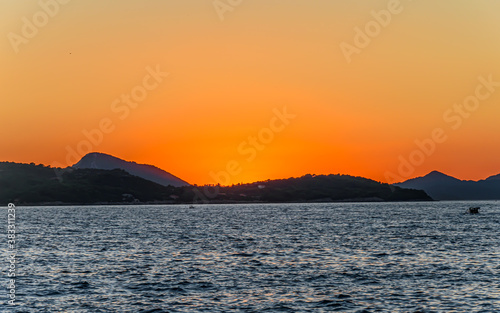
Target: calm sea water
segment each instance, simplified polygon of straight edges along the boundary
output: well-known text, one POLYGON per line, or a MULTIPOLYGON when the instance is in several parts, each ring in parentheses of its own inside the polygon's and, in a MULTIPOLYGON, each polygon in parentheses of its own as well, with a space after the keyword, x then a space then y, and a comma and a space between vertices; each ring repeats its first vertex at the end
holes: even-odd
MULTIPOLYGON (((7 288, 3 288, 1 312, 331 312, 500 312, 500 202, 431 202, 427 203, 215 205, 179 206, 122 206, 18 207, 16 216, 18 247, 15 307, 6 305, 7 288), (464 214, 465 209, 474 203, 482 207, 479 215, 464 214)), ((7 285, 6 269, 9 265, 5 260, 2 269, 3 286, 7 285)))

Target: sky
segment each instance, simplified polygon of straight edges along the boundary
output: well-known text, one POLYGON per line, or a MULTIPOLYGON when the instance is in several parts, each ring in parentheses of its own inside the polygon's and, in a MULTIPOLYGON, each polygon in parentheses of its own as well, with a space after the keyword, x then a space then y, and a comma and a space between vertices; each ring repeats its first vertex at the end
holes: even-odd
POLYGON ((349 174, 392 183, 438 170, 461 179, 482 179, 500 172, 500 34, 500 1, 352 0, 178 0, 42 0, 38 1, 2 0, 0 4, 0 104, 0 160, 65 167, 75 163, 88 152, 103 152, 131 161, 155 165, 193 184, 231 184, 301 176, 305 174, 349 174))

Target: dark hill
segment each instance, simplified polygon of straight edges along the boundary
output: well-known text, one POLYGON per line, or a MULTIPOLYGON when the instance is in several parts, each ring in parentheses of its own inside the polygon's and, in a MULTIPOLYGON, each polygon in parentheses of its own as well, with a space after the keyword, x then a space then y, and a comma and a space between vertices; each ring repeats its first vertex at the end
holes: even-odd
POLYGON ((266 202, 319 202, 342 201, 405 201, 432 200, 426 193, 420 190, 405 189, 398 187, 393 187, 387 184, 360 177, 356 177, 345 175, 306 175, 299 178, 293 178, 277 180, 271 180, 249 184, 236 185, 229 187, 221 187, 221 198, 244 201, 255 200, 266 202))
POLYGON ((175 186, 173 187, 189 186, 190 184, 179 178, 163 170, 152 165, 144 164, 139 164, 135 162, 126 161, 116 157, 107 154, 94 152, 96 153, 90 153, 84 156, 79 162, 72 166, 74 169, 100 169, 104 170, 121 169, 132 175, 140 177, 164 186, 175 186))
POLYGON ((55 169, 41 165, 0 162, 0 202, 3 206, 10 202, 17 204, 67 203, 80 204, 127 202, 140 201, 166 201, 171 200, 170 195, 175 193, 175 187, 166 187, 130 174, 122 170, 107 170, 89 169, 67 170, 62 174, 62 179, 58 179, 55 169))
MULTIPOLYGON (((135 203, 189 203, 196 202, 200 194, 198 187, 186 186, 180 187, 164 186, 130 174, 120 169, 109 170, 97 169, 56 169, 42 165, 0 162, 0 204, 5 206, 9 202, 16 204, 77 204, 122 203, 130 202, 135 203)), ((319 202, 342 201, 405 201, 432 200, 424 191, 395 187, 364 178, 344 175, 306 175, 302 177, 268 181, 224 187, 215 187, 219 192, 204 201, 211 202, 319 202)))
POLYGON ((437 200, 500 200, 500 175, 492 176, 484 180, 476 181, 462 180, 434 171, 422 177, 411 179, 401 183, 393 184, 396 186, 423 190, 433 198, 437 200))

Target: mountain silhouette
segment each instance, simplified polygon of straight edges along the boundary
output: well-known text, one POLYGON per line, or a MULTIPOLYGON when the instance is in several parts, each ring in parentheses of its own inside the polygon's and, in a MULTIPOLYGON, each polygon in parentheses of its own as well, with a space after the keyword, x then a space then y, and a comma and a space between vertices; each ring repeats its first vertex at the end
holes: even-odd
POLYGON ((436 200, 500 200, 500 174, 498 175, 492 176, 484 180, 475 181, 467 180, 461 180, 437 171, 434 171, 424 176, 411 179, 394 185, 398 187, 424 190, 429 196, 436 200))
POLYGON ((496 175, 495 175, 487 178, 486 181, 491 181, 500 180, 500 174, 496 175))
POLYGON ((78 204, 155 202, 168 203, 172 202, 172 195, 181 195, 184 187, 164 186, 130 174, 120 169, 107 170, 97 169, 70 169, 64 170, 42 165, 16 163, 12 162, 0 162, 0 204, 5 205, 11 202, 17 204, 47 205, 56 204, 78 204))
MULTIPOLYGON (((179 187, 165 186, 131 174, 123 169, 115 167, 131 163, 104 154, 92 154, 80 162, 79 166, 91 168, 54 168, 40 164, 28 163, 0 162, 0 206, 11 202, 17 205, 98 204, 122 204, 153 203, 158 204, 213 203, 327 202, 426 201, 432 200, 424 191, 406 189, 360 177, 345 175, 313 175, 309 174, 296 178, 269 180, 252 183, 227 186, 212 185, 196 186, 186 185, 179 187), (97 169, 104 166, 113 167, 113 169, 97 169)), ((151 169, 156 173, 161 170, 146 165, 146 169, 151 169)), ((141 169, 145 166, 133 164, 141 169)))
POLYGON ((393 186, 366 178, 347 175, 314 175, 308 174, 301 177, 262 181, 249 184, 243 184, 221 187, 221 200, 225 197, 235 200, 246 201, 253 199, 265 202, 337 202, 341 201, 366 202, 389 201, 429 201, 434 200, 421 190, 407 189, 393 186))
POLYGON ((129 162, 107 154, 94 152, 86 155, 78 162, 71 167, 75 169, 97 169, 106 170, 121 169, 132 175, 157 183, 164 186, 172 186, 177 187, 190 186, 190 184, 183 180, 161 169, 151 165, 143 164, 139 164, 135 162, 129 162))

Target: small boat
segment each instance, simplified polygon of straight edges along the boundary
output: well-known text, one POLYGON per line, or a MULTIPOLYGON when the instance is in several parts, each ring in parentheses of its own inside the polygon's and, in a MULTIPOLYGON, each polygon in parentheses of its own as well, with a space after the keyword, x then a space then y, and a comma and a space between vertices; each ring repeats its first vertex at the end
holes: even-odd
POLYGON ((470 214, 478 214, 479 212, 480 207, 469 207, 468 212, 470 214))
POLYGON ((194 209, 195 208, 192 204, 191 206, 190 204, 189 209, 194 209))

